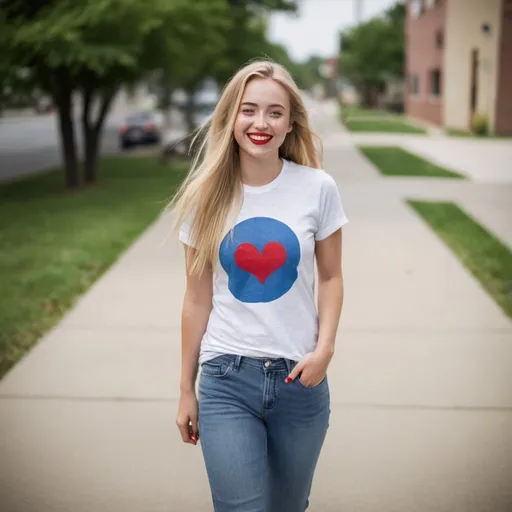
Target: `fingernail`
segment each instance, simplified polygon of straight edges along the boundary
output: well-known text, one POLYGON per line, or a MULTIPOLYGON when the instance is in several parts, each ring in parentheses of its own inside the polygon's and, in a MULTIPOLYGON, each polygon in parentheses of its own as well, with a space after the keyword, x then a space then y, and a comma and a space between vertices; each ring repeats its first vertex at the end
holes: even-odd
POLYGON ((289 377, 287 377, 285 380, 286 383, 289 383, 293 380, 289 377))

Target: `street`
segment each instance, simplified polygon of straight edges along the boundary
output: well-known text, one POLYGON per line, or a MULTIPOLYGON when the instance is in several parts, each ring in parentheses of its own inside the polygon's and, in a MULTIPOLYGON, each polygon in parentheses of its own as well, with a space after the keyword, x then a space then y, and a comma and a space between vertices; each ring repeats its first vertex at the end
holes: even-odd
MULTIPOLYGON (((60 146, 58 131, 58 119, 52 114, 39 117, 29 117, 0 119, 0 182, 6 181, 52 168, 61 165, 60 146)), ((102 142, 102 154, 110 154, 118 152, 117 130, 120 120, 120 116, 113 116, 106 121, 102 142)), ((82 138, 79 123, 77 123, 77 141, 80 148, 82 138)))

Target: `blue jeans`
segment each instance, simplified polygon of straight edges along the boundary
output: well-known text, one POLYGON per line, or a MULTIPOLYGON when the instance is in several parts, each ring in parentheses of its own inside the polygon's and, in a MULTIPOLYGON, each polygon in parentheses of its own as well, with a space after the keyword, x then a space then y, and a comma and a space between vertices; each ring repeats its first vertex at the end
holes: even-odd
POLYGON ((297 362, 285 359, 264 359, 227 355, 222 355, 203 364, 199 384, 199 436, 213 499, 215 512, 304 512, 307 508, 315 468, 327 432, 330 413, 330 397, 327 377, 316 387, 305 387, 298 378, 288 384, 283 381, 297 362))

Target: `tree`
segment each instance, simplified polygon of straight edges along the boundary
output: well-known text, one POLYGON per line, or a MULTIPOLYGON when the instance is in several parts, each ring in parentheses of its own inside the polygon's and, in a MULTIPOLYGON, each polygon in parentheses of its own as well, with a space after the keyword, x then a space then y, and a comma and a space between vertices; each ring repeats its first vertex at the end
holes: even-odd
POLYGON ((157 69, 166 70, 173 65, 175 59, 191 62, 200 57, 205 45, 214 48, 223 42, 222 34, 227 24, 226 0, 143 0, 18 0, 4 0, 1 5, 0 30, 4 35, 0 40, 0 53, 7 54, 11 66, 23 66, 29 70, 40 87, 51 95, 58 109, 60 133, 67 187, 76 187, 80 184, 73 112, 73 97, 77 94, 81 97, 83 106, 81 119, 84 137, 84 176, 86 182, 95 182, 102 127, 113 100, 122 85, 135 83, 157 69), (199 38, 204 47, 192 44, 199 38))
POLYGON ((230 24, 226 25, 223 33, 225 44, 212 47, 204 44, 199 40, 195 42, 202 49, 200 58, 196 59, 192 65, 181 65, 173 70, 168 78, 166 96, 171 88, 181 88, 187 93, 187 103, 185 107, 185 118, 188 131, 192 132, 195 128, 193 120, 195 94, 202 84, 205 77, 210 77, 216 80, 218 85, 222 87, 240 67, 252 59, 268 57, 287 61, 282 63, 291 66, 291 62, 285 49, 272 44, 268 41, 265 14, 271 11, 278 11, 297 12, 296 0, 228 0, 230 24))
POLYGON ((365 106, 374 106, 377 91, 383 87, 389 78, 398 78, 403 76, 404 64, 404 28, 405 8, 403 4, 399 3, 387 10, 383 16, 371 19, 346 31, 341 34, 340 43, 341 49, 340 60, 342 74, 350 80, 360 90, 365 106))
POLYGON ((297 0, 229 0, 230 6, 230 16, 232 23, 226 34, 226 39, 228 43, 225 55, 226 65, 217 70, 215 77, 221 86, 241 67, 249 61, 258 58, 272 57, 268 53, 274 53, 278 47, 268 41, 266 15, 272 12, 282 12, 297 13, 297 0))

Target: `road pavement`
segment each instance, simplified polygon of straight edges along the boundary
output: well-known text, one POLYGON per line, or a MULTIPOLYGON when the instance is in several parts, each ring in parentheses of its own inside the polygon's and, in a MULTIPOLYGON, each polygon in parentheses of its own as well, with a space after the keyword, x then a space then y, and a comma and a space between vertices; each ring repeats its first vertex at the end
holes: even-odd
MULTIPOLYGON (((57 117, 53 114, 38 116, 27 116, 15 118, 0 118, 0 183, 28 175, 38 173, 61 165, 61 152, 57 117)), ((101 146, 101 154, 107 155, 120 153, 118 138, 118 129, 126 114, 117 112, 110 115, 105 122, 101 146)), ((173 109, 170 114, 170 118, 174 133, 182 134, 184 123, 183 118, 177 110, 173 109)), ((77 143, 80 153, 82 153, 82 139, 80 122, 76 122, 77 143)))
MULTIPOLYGON (((51 114, 37 117, 25 117, 0 119, 0 182, 44 171, 61 165, 61 154, 57 120, 55 116, 51 114)), ((118 119, 114 118, 108 120, 104 129, 104 135, 102 141, 102 154, 113 154, 119 152, 117 135, 118 119)), ((77 122, 77 142, 81 152, 81 130, 77 122)))

